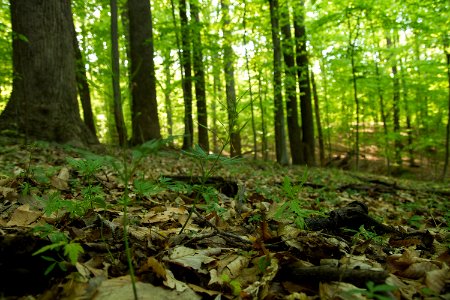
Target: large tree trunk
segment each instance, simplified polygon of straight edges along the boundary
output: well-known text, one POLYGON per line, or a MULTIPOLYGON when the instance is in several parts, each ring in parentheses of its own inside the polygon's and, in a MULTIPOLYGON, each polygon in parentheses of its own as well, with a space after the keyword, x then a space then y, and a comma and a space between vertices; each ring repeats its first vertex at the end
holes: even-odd
POLYGON ((122 104, 120 86, 120 64, 119 57, 118 34, 118 17, 117 0, 110 0, 111 16, 111 49, 112 71, 113 100, 114 104, 114 117, 116 128, 118 134, 120 146, 125 146, 127 143, 127 131, 124 120, 122 108, 122 104))
POLYGON ((284 83, 286 99, 287 123, 289 142, 292 160, 292 164, 296 165, 305 164, 305 157, 302 148, 301 133, 301 129, 299 125, 298 108, 296 89, 296 69, 293 46, 294 42, 292 39, 290 21, 288 7, 284 6, 280 9, 281 11, 280 18, 282 38, 282 47, 285 65, 285 78, 284 83))
POLYGON ((182 78, 182 82, 185 112, 184 113, 184 133, 182 149, 188 149, 192 148, 194 139, 192 111, 192 98, 193 100, 192 89, 191 52, 190 45, 190 32, 187 15, 187 7, 186 0, 179 0, 179 11, 181 26, 181 35, 182 47, 181 62, 184 73, 182 78))
POLYGON ((225 81, 226 89, 227 108, 230 140, 230 153, 231 157, 240 156, 241 154, 241 144, 240 131, 238 127, 238 120, 237 105, 234 74, 234 54, 231 43, 231 33, 229 29, 230 23, 228 0, 222 0, 221 5, 223 17, 223 30, 224 43, 223 48, 225 81))
POLYGON ((47 0, 45 1, 10 1, 11 19, 13 34, 13 68, 14 72, 13 89, 10 99, 0 118, 0 129, 16 129, 27 137, 78 145, 98 143, 97 139, 82 121, 80 117, 77 99, 75 51, 73 41, 73 22, 70 4, 70 0, 47 0))
POLYGON ((161 138, 160 127, 157 108, 155 71, 153 58, 154 54, 151 10, 149 1, 135 0, 128 0, 129 27, 130 35, 130 48, 131 66, 130 70, 132 94, 132 127, 133 131, 132 138, 132 144, 139 144, 149 140, 161 138))
POLYGON ((304 156, 306 164, 311 166, 315 165, 315 152, 314 129, 313 111, 311 101, 311 90, 310 86, 308 60, 306 45, 307 38, 306 35, 306 30, 304 22, 305 9, 304 6, 305 5, 304 0, 298 2, 298 8, 294 10, 294 25, 296 41, 296 59, 300 96, 301 117, 302 123, 302 140, 304 148, 304 156))
POLYGON ((274 112, 275 118, 274 122, 275 128, 275 137, 276 157, 278 163, 284 165, 288 164, 288 159, 286 145, 286 137, 284 121, 284 111, 282 99, 281 72, 282 67, 281 62, 281 45, 279 33, 280 32, 279 21, 278 0, 269 0, 270 10, 273 51, 273 63, 274 67, 273 74, 274 96, 274 112))
POLYGON ((206 98, 205 75, 203 59, 201 36, 202 23, 200 22, 198 5, 195 0, 191 2, 191 10, 193 29, 193 40, 194 44, 193 51, 193 61, 195 90, 197 107, 198 133, 198 143, 205 152, 209 153, 209 146, 207 114, 206 98))

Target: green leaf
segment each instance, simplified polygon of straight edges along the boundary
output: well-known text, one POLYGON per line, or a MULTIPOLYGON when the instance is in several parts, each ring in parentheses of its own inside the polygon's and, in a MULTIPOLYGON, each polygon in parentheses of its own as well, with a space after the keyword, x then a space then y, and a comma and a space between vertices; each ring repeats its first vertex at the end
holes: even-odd
POLYGON ((66 244, 64 248, 64 254, 68 257, 70 262, 74 265, 75 265, 78 260, 79 255, 83 253, 84 253, 84 251, 82 247, 79 243, 68 243, 70 244, 66 244))
POLYGON ((52 250, 57 249, 65 245, 67 243, 63 241, 60 242, 51 244, 50 244, 43 247, 38 250, 32 254, 34 256, 40 254, 49 250, 52 250))

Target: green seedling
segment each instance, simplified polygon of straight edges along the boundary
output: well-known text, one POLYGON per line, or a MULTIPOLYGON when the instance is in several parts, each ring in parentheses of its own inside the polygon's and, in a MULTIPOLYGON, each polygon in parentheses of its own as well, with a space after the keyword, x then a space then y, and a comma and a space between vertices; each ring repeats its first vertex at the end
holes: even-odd
POLYGON ((354 294, 360 294, 370 299, 385 300, 389 300, 393 298, 387 295, 387 294, 397 289, 397 287, 390 285, 386 284, 382 284, 376 285, 374 282, 370 281, 366 283, 366 289, 356 289, 348 291, 347 293, 354 294))
POLYGON ((234 279, 232 279, 226 274, 222 274, 221 278, 223 282, 227 284, 231 289, 234 296, 239 296, 239 295, 242 290, 241 284, 238 280, 234 279))
POLYGON ((417 215, 413 215, 410 219, 409 217, 408 224, 411 226, 418 228, 420 228, 423 224, 424 217, 422 216, 417 215))
POLYGON ((302 206, 305 204, 300 200, 299 194, 307 177, 307 173, 306 169, 300 182, 299 185, 293 185, 289 177, 285 176, 282 187, 282 193, 286 201, 279 207, 275 213, 275 218, 280 220, 283 219, 289 219, 294 221, 294 222, 299 228, 304 229, 305 227, 305 219, 313 214, 317 214, 317 211, 304 209, 302 206))
POLYGON ((197 205, 201 195, 206 202, 208 211, 215 211, 219 215, 223 214, 224 210, 218 203, 217 191, 205 185, 207 181, 215 172, 219 165, 229 165, 235 163, 241 159, 239 158, 229 158, 221 155, 227 142, 224 145, 219 153, 220 154, 207 154, 199 145, 195 145, 190 151, 183 151, 184 154, 195 159, 200 168, 201 174, 200 183, 193 186, 193 190, 197 192, 192 206, 187 219, 180 230, 180 234, 183 232, 197 206, 197 205))
POLYGON ((48 275, 57 266, 63 271, 67 271, 67 265, 75 265, 77 262, 79 257, 84 251, 80 244, 70 240, 65 234, 57 230, 49 224, 47 224, 43 226, 38 226, 33 229, 42 238, 47 238, 50 240, 51 244, 45 246, 36 251, 31 255, 40 255, 44 259, 50 262, 49 266, 43 274, 48 275), (46 256, 42 255, 44 252, 48 252, 53 250, 54 256, 46 256), (61 256, 59 252, 63 250, 63 256, 61 256), (57 258, 53 257, 56 256, 57 258))
POLYGON ((159 186, 159 184, 151 182, 147 180, 141 179, 137 179, 133 181, 133 185, 135 193, 136 193, 139 200, 141 200, 146 197, 146 198, 150 198, 155 195, 165 190, 165 189, 159 186))

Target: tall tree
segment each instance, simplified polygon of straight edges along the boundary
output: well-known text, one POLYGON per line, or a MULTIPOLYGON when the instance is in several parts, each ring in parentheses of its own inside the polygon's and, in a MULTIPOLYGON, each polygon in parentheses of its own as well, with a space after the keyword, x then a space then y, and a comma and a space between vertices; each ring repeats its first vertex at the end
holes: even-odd
POLYGON ((292 160, 292 163, 296 165, 305 164, 305 159, 302 147, 301 134, 301 130, 299 125, 298 108, 296 89, 296 69, 294 53, 294 42, 292 38, 288 6, 284 5, 280 9, 280 24, 282 36, 282 48, 285 65, 285 81, 284 83, 286 99, 286 113, 289 142, 292 160))
POLYGON ((192 148, 194 139, 192 111, 192 101, 193 97, 192 92, 192 82, 191 49, 190 32, 187 14, 187 5, 186 0, 179 0, 179 11, 181 26, 181 40, 182 44, 181 63, 184 73, 182 77, 182 82, 185 112, 184 113, 184 126, 183 149, 188 149, 192 148))
POLYGON ((248 88, 250 100, 251 118, 251 123, 253 139, 253 158, 257 160, 257 142, 256 129, 254 109, 254 105, 251 75, 250 69, 249 56, 247 48, 247 25, 246 27, 247 21, 247 1, 244 0, 244 4, 243 27, 244 31, 243 38, 243 43, 245 50, 245 63, 246 71, 248 78, 248 88))
POLYGON ((448 97, 448 101, 447 122, 446 128, 445 149, 445 154, 444 163, 443 174, 442 178, 445 178, 447 172, 449 161, 450 149, 449 151, 450 143, 450 53, 449 42, 450 36, 445 36, 444 39, 444 49, 446 57, 446 63, 448 86, 447 85, 448 97))
POLYGON ((112 71, 113 100, 114 104, 114 117, 116 128, 118 134, 120 146, 125 146, 127 143, 127 132, 123 116, 121 95, 120 86, 120 63, 119 56, 118 33, 118 15, 117 0, 110 0, 111 16, 111 49, 112 71))
POLYGON ((325 164, 325 158, 324 141, 321 122, 320 112, 319 99, 317 91, 316 83, 314 75, 314 72, 311 72, 311 80, 313 96, 316 124, 318 137, 319 147, 319 152, 320 166, 324 166, 325 164))
POLYGON ((221 5, 223 22, 222 27, 224 43, 223 44, 223 54, 224 68, 226 91, 227 107, 230 141, 230 153, 232 157, 239 156, 241 155, 241 145, 240 130, 238 127, 238 118, 236 94, 235 88, 234 67, 234 52, 232 48, 232 43, 230 27, 229 5, 228 0, 221 0, 221 5))
POLYGON ((161 138, 160 127, 157 108, 156 89, 156 81, 154 63, 154 54, 151 7, 149 1, 133 0, 128 0, 129 27, 130 49, 131 64, 130 69, 131 73, 132 103, 131 107, 132 115, 132 144, 139 144, 149 140, 161 138))
POLYGON ((48 0, 46 1, 10 1, 11 22, 13 33, 13 69, 14 73, 12 94, 5 109, 0 117, 0 129, 15 129, 24 134, 28 137, 78 145, 92 144, 98 142, 95 136, 81 120, 77 101, 75 52, 73 40, 73 23, 70 0, 48 0))
POLYGON ((73 39, 73 45, 75 50, 76 68, 76 74, 77 88, 80 101, 82 105, 83 111, 83 120, 86 125, 95 136, 96 134, 96 130, 94 118, 91 101, 90 90, 87 78, 85 63, 78 41, 74 25, 72 29, 73 39))
POLYGON ((192 26, 193 42, 193 58, 194 78, 197 109, 198 133, 198 143, 205 152, 209 152, 208 123, 206 100, 205 73, 203 61, 203 49, 201 35, 203 25, 200 21, 199 14, 199 9, 197 0, 193 0, 191 3, 192 26))
POLYGON ((358 170, 359 168, 359 160, 360 142, 359 144, 360 136, 360 100, 358 96, 358 92, 356 64, 356 51, 359 32, 360 27, 359 23, 360 17, 358 14, 356 17, 356 24, 354 28, 352 21, 352 9, 350 8, 346 10, 346 15, 349 33, 348 34, 348 44, 349 52, 351 63, 351 69, 353 89, 353 97, 355 104, 356 110, 355 133, 354 153, 355 155, 355 169, 358 170))
POLYGON ((284 118, 284 112, 282 95, 281 72, 282 68, 281 59, 282 52, 281 50, 279 18, 279 9, 278 0, 269 0, 270 10, 271 28, 273 51, 273 68, 274 102, 274 110, 275 118, 274 122, 275 128, 275 136, 276 158, 278 163, 284 165, 289 163, 287 154, 286 143, 286 138, 284 118))
POLYGON ((305 0, 299 0, 294 11, 294 30, 296 41, 296 60, 298 76, 298 80, 300 93, 301 120, 302 122, 302 140, 304 148, 304 157, 305 163, 311 166, 315 165, 315 152, 314 129, 314 124, 313 111, 311 101, 311 92, 309 76, 309 63, 306 45, 307 41, 305 22, 305 0))
MULTIPOLYGON (((393 131, 395 135, 394 148, 395 146, 395 159, 398 166, 402 165, 401 151, 403 147, 400 138, 400 80, 397 67, 396 56, 391 54, 392 67, 391 65, 391 72, 393 79, 393 131)), ((393 50, 393 54, 396 49, 392 49, 393 47, 392 39, 389 37, 387 37, 386 42, 389 49, 393 50)))

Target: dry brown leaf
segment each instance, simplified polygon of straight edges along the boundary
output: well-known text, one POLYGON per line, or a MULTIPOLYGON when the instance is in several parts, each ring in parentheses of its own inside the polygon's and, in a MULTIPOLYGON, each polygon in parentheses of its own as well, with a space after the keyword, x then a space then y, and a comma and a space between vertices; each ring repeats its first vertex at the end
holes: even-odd
POLYGON ((35 211, 31 210, 29 204, 25 204, 20 206, 13 212, 13 213, 8 223, 7 221, 7 226, 28 226, 33 223, 42 216, 42 212, 35 211))

